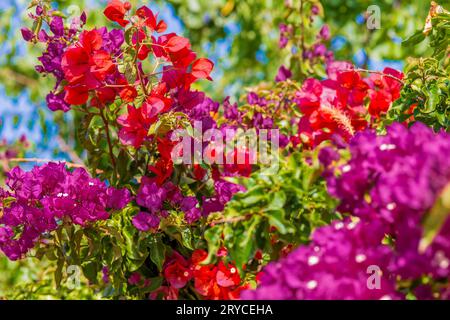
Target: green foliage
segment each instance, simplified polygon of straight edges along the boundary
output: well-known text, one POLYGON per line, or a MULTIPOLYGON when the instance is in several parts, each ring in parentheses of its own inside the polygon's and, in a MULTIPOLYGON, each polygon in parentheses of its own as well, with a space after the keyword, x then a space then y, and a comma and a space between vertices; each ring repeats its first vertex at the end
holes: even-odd
MULTIPOLYGON (((450 48, 449 44, 450 38, 450 14, 443 12, 432 17, 431 22, 431 29, 428 35, 430 46, 433 51, 431 57, 417 58, 410 58, 405 69, 405 86, 402 92, 401 98, 397 101, 389 113, 390 119, 396 121, 407 121, 411 123, 416 121, 420 121, 432 127, 436 130, 443 128, 447 130, 450 126, 450 48)), ((426 37, 425 31, 418 31, 405 41, 404 46, 409 47, 414 46, 422 42, 426 37)))
MULTIPOLYGON (((113 212, 110 219, 81 228, 66 221, 31 253, 34 258, 13 264, 0 257, 0 297, 33 299, 38 298, 88 299, 101 298, 144 298, 165 284, 162 272, 166 258, 175 250, 188 257, 194 249, 208 247, 208 256, 204 263, 214 262, 220 249, 227 247, 230 259, 249 280, 266 262, 278 259, 293 247, 309 242, 311 231, 341 217, 335 211, 336 201, 328 195, 317 150, 300 150, 280 155, 277 173, 263 167, 247 178, 227 178, 232 182, 242 184, 247 191, 235 195, 224 211, 202 219, 194 226, 187 225, 180 212, 172 208, 169 217, 160 223, 160 231, 153 233, 139 232, 130 222, 141 209, 132 203, 122 210, 113 212), (69 289, 70 275, 67 268, 72 265, 81 266, 81 282, 79 287, 69 289), (128 279, 136 271, 151 281, 146 285, 129 286, 128 279), (108 285, 101 281, 103 267, 108 269, 108 285), (257 252, 262 252, 262 260, 255 257, 257 252)), ((421 16, 415 13, 423 11, 423 0, 400 7, 397 1, 381 2, 382 29, 369 31, 364 25, 358 25, 353 18, 367 10, 366 5, 344 0, 326 1, 321 5, 316 1, 290 1, 285 8, 276 0, 220 0, 215 2, 199 0, 174 0, 173 5, 188 29, 188 35, 199 50, 209 43, 215 48, 218 40, 228 37, 224 29, 231 24, 239 23, 240 32, 234 37, 231 52, 219 61, 224 75, 210 87, 213 96, 222 95, 225 88, 235 82, 242 92, 246 85, 262 82, 255 91, 269 101, 266 109, 243 103, 240 109, 245 111, 242 124, 250 124, 256 112, 271 117, 285 135, 297 134, 290 118, 302 116, 286 97, 295 95, 303 79, 309 76, 321 77, 324 73, 323 65, 302 59, 303 50, 312 46, 319 26, 325 21, 331 24, 331 32, 344 36, 349 40, 335 55, 341 59, 349 59, 358 49, 365 48, 372 58, 390 58, 399 59, 425 51, 428 42, 433 51, 428 58, 411 58, 408 64, 401 97, 391 110, 388 121, 422 121, 437 129, 450 127, 449 45, 449 15, 445 13, 433 17, 431 30, 427 38, 421 30, 408 39, 402 49, 389 38, 394 35, 401 38, 421 16), (296 26, 293 44, 288 49, 303 49, 280 51, 277 45, 278 32, 273 28, 281 22, 288 22, 296 26), (294 71, 294 80, 268 86, 264 81, 273 78, 278 67, 285 62, 294 71), (307 13, 313 5, 319 5, 321 13, 316 21, 311 21, 307 13), (257 51, 265 54, 270 63, 256 60, 257 51)), ((73 119, 67 124, 63 116, 56 115, 56 122, 61 124, 61 136, 74 144, 75 155, 83 155, 92 174, 116 186, 126 187, 135 195, 142 176, 148 175, 148 167, 157 157, 156 144, 147 142, 140 150, 122 145, 118 140, 117 131, 111 129, 124 107, 120 101, 100 109, 84 107, 74 108, 73 119)), ((37 49, 27 48, 31 51, 26 60, 14 59, 14 50, 6 55, 6 63, 0 72, 8 94, 14 95, 28 87, 33 98, 41 99, 49 84, 38 79, 32 67, 36 63, 37 49)), ((175 128, 192 129, 184 114, 173 112, 164 114, 149 130, 148 134, 158 137, 175 128)), ((186 167, 174 167, 173 180, 183 184, 183 193, 200 197, 211 195, 212 186, 192 179, 186 173, 186 167)), ((126 49, 126 64, 119 66, 132 83, 136 77, 132 62, 136 52, 126 49)), ((442 221, 442 207, 448 208, 447 192, 431 221, 442 221)), ((2 13, 1 22, 8 20, 14 14, 12 9, 2 13)), ((58 1, 62 14, 69 11, 67 1, 58 1)), ((89 20, 91 26, 100 24, 101 15, 89 20)), ((16 36, 1 39, 15 44, 16 36)), ((70 1, 83 7, 84 1, 70 1)))
MULTIPOLYGON (((217 93, 228 87, 232 93, 238 96, 246 86, 273 79, 280 64, 289 64, 290 54, 288 49, 282 50, 278 49, 278 25, 292 19, 297 19, 301 1, 305 7, 304 22, 309 25, 310 14, 305 8, 319 1, 301 0, 284 1, 280 0, 248 0, 244 1, 228 0, 209 1, 205 0, 172 0, 172 4, 187 29, 187 34, 197 51, 201 52, 207 48, 209 52, 214 52, 219 45, 217 40, 231 40, 231 52, 227 57, 219 56, 219 68, 224 70, 219 79, 215 79, 214 85, 205 89, 212 97, 217 97, 217 93), (227 32, 234 25, 238 26, 239 32, 231 37, 227 32), (263 52, 266 59, 258 60, 256 56, 263 52)), ((345 38, 343 45, 333 50, 337 60, 353 60, 354 54, 363 49, 367 53, 363 63, 366 68, 369 58, 379 61, 384 60, 399 60, 411 56, 418 56, 427 52, 427 42, 411 49, 402 47, 398 40, 404 39, 415 31, 418 25, 422 24, 426 17, 426 12, 431 1, 425 0, 398 1, 394 0, 384 0, 373 3, 364 1, 342 0, 321 1, 323 16, 316 19, 304 33, 306 38, 314 38, 318 31, 317 27, 324 22, 330 25, 331 35, 345 38), (370 4, 376 4, 381 10, 381 29, 369 30, 364 22, 359 24, 356 20, 358 16, 364 16, 370 4)), ((305 65, 305 71, 309 66, 305 65)))
POLYGON ((261 250, 269 255, 271 260, 278 259, 282 249, 290 244, 295 246, 301 243, 307 243, 312 230, 317 227, 324 225, 339 217, 334 213, 335 201, 327 194, 324 180, 320 176, 322 169, 317 159, 318 149, 313 152, 296 152, 280 160, 279 171, 275 173, 260 171, 253 173, 248 179, 242 178, 232 180, 245 186, 247 190, 245 193, 238 193, 228 204, 222 216, 212 218, 212 222, 215 226, 208 230, 205 237, 208 242, 210 258, 214 256, 221 244, 228 248, 231 257, 239 268, 252 260, 257 250, 261 250))

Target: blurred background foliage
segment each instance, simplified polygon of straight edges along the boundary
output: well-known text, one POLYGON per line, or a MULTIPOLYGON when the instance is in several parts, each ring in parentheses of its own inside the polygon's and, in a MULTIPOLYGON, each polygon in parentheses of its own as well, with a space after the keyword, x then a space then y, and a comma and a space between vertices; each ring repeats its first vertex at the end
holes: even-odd
MULTIPOLYGON (((144 4, 161 13, 161 17, 170 21, 171 30, 190 38, 194 48, 201 56, 209 56, 216 64, 212 83, 203 83, 198 87, 220 102, 229 94, 236 100, 246 87, 273 80, 280 65, 287 63, 291 52, 278 48, 279 24, 286 20, 288 12, 299 7, 300 0, 158 0, 154 1, 130 0, 134 6, 144 4)), ((27 151, 26 156, 70 160, 73 156, 70 151, 73 147, 73 134, 77 120, 59 112, 54 114, 47 110, 44 99, 52 84, 33 70, 41 50, 24 42, 20 34, 20 27, 30 24, 26 11, 29 0, 2 0, 0 4, 0 101, 0 140, 11 142, 19 139, 22 134, 26 135, 33 147, 27 151)), ((329 47, 334 51, 336 59, 353 61, 358 66, 379 70, 388 65, 400 69, 404 67, 401 61, 407 57, 423 55, 429 49, 426 41, 415 47, 402 47, 401 42, 423 26, 430 4, 430 0, 387 0, 365 1, 343 0, 323 0, 323 14, 316 24, 328 23, 332 36, 329 47), (379 5, 381 16, 381 29, 369 30, 366 26, 365 16, 367 8, 373 4, 379 5)), ((31 298, 27 293, 33 292, 33 297, 52 298, 45 290, 45 283, 52 280, 51 270, 31 259, 19 262, 10 262, 0 256, 0 297, 31 298), (14 287, 14 296, 10 295, 14 287)), ((100 8, 104 7, 106 0, 53 0, 54 5, 67 15, 79 15, 82 7, 88 14, 88 27, 106 23, 100 8)), ((77 297, 96 298, 87 292, 72 292, 77 297)), ((61 288, 60 297, 71 298, 61 288)), ((449 0, 443 0, 438 2, 448 8, 449 0)))

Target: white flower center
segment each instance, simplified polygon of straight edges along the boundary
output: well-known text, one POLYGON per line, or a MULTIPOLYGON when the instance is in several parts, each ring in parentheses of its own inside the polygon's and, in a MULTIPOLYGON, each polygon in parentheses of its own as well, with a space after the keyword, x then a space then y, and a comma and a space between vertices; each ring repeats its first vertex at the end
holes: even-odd
POLYGON ((316 256, 310 256, 308 259, 308 265, 311 266, 315 265, 319 262, 319 258, 316 256))
POLYGON ((380 146, 380 150, 383 151, 396 149, 396 146, 393 144, 383 144, 380 146))
POLYGON ((313 280, 312 280, 308 282, 307 281, 306 287, 307 285, 307 288, 311 290, 316 288, 318 284, 317 281, 313 280))

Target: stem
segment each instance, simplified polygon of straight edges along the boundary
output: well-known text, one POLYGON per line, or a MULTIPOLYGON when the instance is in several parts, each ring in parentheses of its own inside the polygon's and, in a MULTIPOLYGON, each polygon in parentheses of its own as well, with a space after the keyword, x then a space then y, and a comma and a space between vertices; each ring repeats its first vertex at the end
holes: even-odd
POLYGON ((65 141, 61 136, 57 136, 57 141, 62 151, 66 152, 69 156, 72 162, 78 164, 83 165, 84 162, 78 155, 65 141))
POLYGON ((223 218, 218 220, 214 220, 209 223, 210 225, 213 224, 218 224, 233 223, 241 221, 247 220, 253 215, 251 214, 246 214, 248 215, 235 217, 229 218, 223 218))
POLYGON ((139 30, 138 32, 136 48, 136 51, 133 62, 138 78, 144 94, 145 94, 146 98, 148 96, 148 92, 146 87, 144 83, 143 84, 143 79, 139 68, 138 65, 138 54, 140 50, 141 46, 140 40, 139 37, 139 30))
MULTIPOLYGON (((114 174, 116 176, 117 171, 115 158, 114 157, 112 144, 110 135, 109 130, 109 125, 108 121, 105 116, 103 111, 102 112, 101 110, 100 114, 105 126, 105 129, 107 140, 111 162, 113 166, 114 174)), ((104 111, 105 107, 103 107, 103 109, 104 111)))
MULTIPOLYGON (((64 162, 67 167, 72 168, 82 168, 88 171, 88 170, 84 165, 75 163, 67 162, 63 160, 46 159, 36 158, 8 158, 10 159, 6 159, 6 162, 31 163, 44 163, 53 162, 57 161, 64 162)), ((99 174, 103 173, 103 171, 97 168, 96 173, 99 174)))
POLYGON ((367 73, 376 74, 390 78, 402 84, 403 85, 405 85, 404 81, 396 77, 389 74, 386 74, 380 71, 376 71, 364 69, 359 68, 357 69, 353 69, 343 70, 344 72, 347 71, 365 72, 367 73))
MULTIPOLYGON (((31 158, 11 158, 6 160, 9 162, 22 162, 26 163, 30 162, 41 163, 52 162, 56 161, 51 159, 31 158)), ((85 166, 81 164, 79 164, 68 162, 62 161, 60 162, 65 162, 66 166, 70 168, 85 168, 85 166)))
POLYGON ((135 67, 139 80, 140 83, 143 91, 146 97, 149 95, 146 87, 143 81, 143 79, 141 73, 137 64, 136 62, 135 67))
POLYGON ((305 36, 304 38, 305 31, 305 27, 303 17, 304 8, 303 5, 304 5, 303 0, 300 0, 300 21, 301 39, 300 37, 301 42, 302 54, 304 54, 305 50, 305 36))

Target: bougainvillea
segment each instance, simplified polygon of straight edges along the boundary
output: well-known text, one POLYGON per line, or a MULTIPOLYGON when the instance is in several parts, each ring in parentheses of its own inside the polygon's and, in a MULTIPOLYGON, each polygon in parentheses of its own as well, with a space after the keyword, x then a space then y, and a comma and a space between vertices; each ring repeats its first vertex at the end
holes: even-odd
MULTIPOLYGON (((428 288, 428 296, 422 295, 418 298, 442 298, 441 293, 448 286, 449 264, 448 228, 449 219, 443 223, 440 231, 430 237, 428 224, 421 225, 422 218, 435 219, 444 213, 444 221, 449 208, 434 208, 446 195, 450 180, 450 166, 446 158, 450 151, 450 136, 445 133, 435 134, 432 130, 421 124, 414 125, 410 130, 399 124, 388 127, 387 134, 378 136, 372 130, 357 134, 350 142, 351 159, 341 164, 336 163, 340 156, 335 156, 332 162, 326 161, 329 169, 325 171, 329 192, 340 200, 337 210, 351 217, 316 230, 309 245, 299 247, 285 259, 267 266, 260 277, 261 284, 257 290, 245 292, 244 298, 271 299, 400 299, 424 287, 428 288), (375 288, 370 286, 368 280, 370 266, 380 273, 380 284, 375 288)), ((322 159, 330 159, 329 154, 322 159)))
POLYGON ((21 139, 16 147, 0 143, 0 167, 6 178, 0 193, 0 249, 11 261, 33 256, 50 265, 59 296, 70 289, 67 284, 69 268, 80 267, 84 281, 81 286, 94 295, 117 299, 448 299, 450 249, 449 244, 450 137, 448 133, 448 36, 448 13, 441 7, 432 6, 426 29, 406 41, 407 46, 429 38, 434 57, 410 61, 404 72, 387 67, 380 71, 363 69, 335 55, 330 25, 323 21, 323 8, 318 1, 300 1, 298 9, 286 1, 287 14, 277 29, 279 49, 287 58, 276 62, 278 70, 272 81, 248 87, 238 100, 225 96, 220 103, 199 89, 221 76, 210 59, 198 56, 189 39, 169 31, 171 26, 148 6, 135 7, 129 1, 111 0, 101 10, 108 25, 91 25, 90 15, 84 12, 68 17, 45 1, 32 1, 27 13, 34 26, 21 28, 21 36, 34 48, 42 48, 35 70, 52 81, 52 90, 46 92, 46 106, 59 122, 65 121, 74 147, 61 145, 73 161, 57 162, 34 158, 29 160, 23 150, 28 141, 21 139), (41 163, 31 168, 10 165, 23 162, 41 163))
POLYGON ((17 166, 8 173, 6 181, 7 189, 0 189, 0 199, 2 203, 2 214, 0 218, 1 228, 0 249, 11 259, 15 260, 20 258, 32 248, 46 234, 57 229, 62 223, 72 223, 77 225, 84 226, 98 220, 104 220, 110 217, 110 210, 119 210, 125 207, 130 200, 130 193, 127 189, 119 190, 107 186, 97 179, 92 179, 84 169, 79 168, 71 172, 66 169, 64 163, 49 163, 40 167, 36 167, 31 171, 25 172, 17 166))

